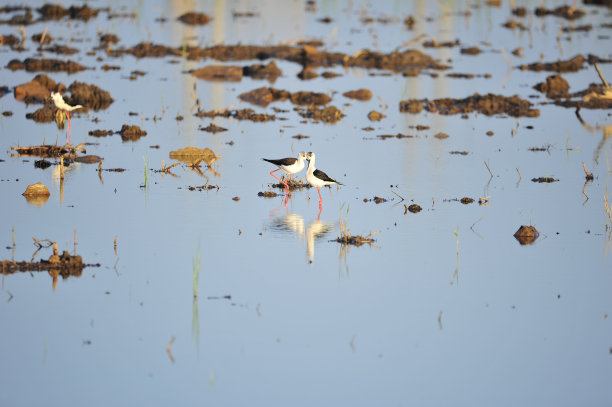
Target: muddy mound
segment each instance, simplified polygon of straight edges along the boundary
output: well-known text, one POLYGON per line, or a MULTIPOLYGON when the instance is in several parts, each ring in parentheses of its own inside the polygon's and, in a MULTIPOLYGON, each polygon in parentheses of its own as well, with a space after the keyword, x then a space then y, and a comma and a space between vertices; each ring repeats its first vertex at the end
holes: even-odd
POLYGON ((119 133, 120 133, 123 141, 136 141, 142 137, 147 135, 146 131, 140 129, 140 127, 136 125, 129 125, 123 124, 121 129, 119 133))
POLYGON ((561 6, 554 9, 548 9, 544 7, 539 7, 535 9, 535 15, 539 17, 543 17, 551 15, 564 18, 569 20, 573 20, 581 17, 585 15, 585 11, 577 8, 573 6, 561 6))
POLYGON ((57 85, 53 80, 46 75, 40 74, 35 77, 29 82, 16 86, 14 92, 14 96, 16 100, 23 101, 28 104, 33 103, 45 103, 48 98, 49 98, 51 91, 55 90, 57 85))
POLYGON ((145 42, 142 42, 128 49, 121 48, 114 50, 108 51, 108 55, 114 57, 119 57, 125 54, 131 54, 137 58, 152 57, 181 56, 181 50, 177 48, 173 48, 162 45, 145 42))
POLYGON ((260 64, 256 64, 248 66, 243 67, 243 75, 251 77, 254 79, 266 79, 271 82, 275 82, 276 78, 282 75, 282 71, 278 68, 274 61, 272 61, 266 65, 260 64))
POLYGON ((259 106, 266 107, 270 103, 278 101, 283 101, 291 98, 291 93, 285 90, 281 90, 269 87, 261 87, 248 92, 243 93, 238 96, 240 100, 259 106))
POLYGON ((569 85, 567 81, 560 75, 552 75, 547 77, 545 82, 539 83, 534 86, 534 89, 546 94, 550 98, 557 98, 567 96, 569 89, 569 85))
POLYGON ((330 106, 323 108, 318 108, 312 105, 305 109, 298 109, 298 113, 301 117, 315 120, 316 121, 321 121, 330 124, 338 122, 344 115, 341 110, 340 110, 334 106, 330 106))
POLYGON ((8 63, 7 68, 13 71, 24 69, 29 72, 43 71, 50 72, 62 72, 73 73, 82 71, 87 69, 87 68, 73 61, 64 61, 56 59, 45 59, 27 58, 22 62, 17 59, 13 59, 8 63))
POLYGON ((70 86, 68 89, 71 93, 71 104, 80 104, 88 108, 95 110, 100 110, 105 109, 113 103, 113 100, 108 91, 105 91, 92 84, 87 84, 75 81, 70 86))
POLYGON ((41 14, 40 20, 44 21, 49 20, 58 20, 67 16, 71 19, 77 19, 86 21, 97 16, 100 10, 89 8, 86 4, 80 7, 72 6, 67 9, 59 5, 46 4, 36 10, 41 14))
POLYGON ((445 98, 433 100, 408 100, 400 102, 400 112, 418 113, 419 109, 424 109, 432 113, 438 113, 443 115, 464 114, 476 111, 489 116, 499 114, 506 114, 513 117, 539 117, 539 109, 532 109, 532 103, 517 96, 508 97, 499 95, 489 94, 485 95, 473 94, 475 95, 462 99, 445 98))
POLYGON ((555 62, 550 62, 546 63, 540 62, 529 64, 520 65, 518 69, 525 70, 529 70, 538 72, 541 71, 560 72, 558 73, 567 72, 576 72, 580 70, 584 66, 585 59, 582 55, 578 55, 568 60, 562 60, 555 62))
POLYGON ((185 24, 194 25, 203 25, 207 24, 210 20, 209 16, 204 13, 199 13, 191 11, 183 14, 177 19, 185 24))
POLYGON ((9 46, 14 49, 19 47, 20 46, 22 41, 16 36, 12 34, 8 35, 0 35, 0 46, 6 45, 9 46))

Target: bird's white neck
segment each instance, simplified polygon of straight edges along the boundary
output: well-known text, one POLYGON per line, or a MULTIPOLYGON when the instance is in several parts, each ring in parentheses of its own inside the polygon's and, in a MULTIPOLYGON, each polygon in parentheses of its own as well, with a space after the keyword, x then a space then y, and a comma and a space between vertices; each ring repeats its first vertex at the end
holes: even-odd
POLYGON ((312 157, 309 159, 308 174, 312 176, 314 172, 315 168, 315 159, 316 158, 312 157))

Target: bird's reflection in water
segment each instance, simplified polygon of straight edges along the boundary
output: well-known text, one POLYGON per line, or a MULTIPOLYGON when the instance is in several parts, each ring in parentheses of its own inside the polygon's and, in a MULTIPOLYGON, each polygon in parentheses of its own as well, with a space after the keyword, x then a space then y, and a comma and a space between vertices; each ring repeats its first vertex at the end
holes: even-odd
POLYGON ((270 224, 270 229, 284 235, 295 235, 300 240, 306 239, 306 249, 308 262, 313 263, 315 254, 315 242, 321 239, 327 234, 334 229, 335 224, 332 222, 322 221, 320 218, 321 210, 319 210, 317 218, 310 222, 305 228, 305 222, 303 216, 293 212, 289 207, 288 202, 288 198, 285 198, 284 202, 280 207, 273 210, 270 214, 271 219, 270 224), (276 215, 284 208, 284 213, 281 215, 276 215))

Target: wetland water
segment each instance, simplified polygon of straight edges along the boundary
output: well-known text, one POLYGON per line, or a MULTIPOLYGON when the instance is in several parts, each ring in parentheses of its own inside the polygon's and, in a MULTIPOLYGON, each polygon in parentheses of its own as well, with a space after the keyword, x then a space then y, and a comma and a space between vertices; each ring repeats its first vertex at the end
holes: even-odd
MULTIPOLYGON (((65 278, 47 271, 3 272, 0 290, 0 406, 68 405, 461 405, 542 406, 609 405, 612 401, 612 248, 604 198, 612 173, 611 109, 566 108, 532 87, 557 72, 522 69, 518 66, 595 55, 604 78, 612 81, 610 9, 575 3, 586 14, 574 19, 533 13, 537 6, 555 10, 563 2, 518 2, 527 15, 518 17, 504 0, 499 7, 478 2, 245 2, 87 2, 90 8, 105 8, 92 18, 41 19, 42 2, 30 2, 32 18, 25 27, 26 43, 22 50, 20 25, 5 23, 26 10, 0 12, 0 35, 16 35, 19 44, 0 46, 1 85, 8 88, 0 102, 0 133, 1 260, 37 262, 54 254, 51 247, 38 250, 32 239, 48 239, 91 266, 65 278), (44 170, 33 165, 40 157, 15 155, 14 147, 65 143, 66 128, 25 118, 44 105, 16 100, 15 89, 41 73, 68 87, 76 81, 107 90, 114 101, 106 108, 71 113, 71 142, 104 159, 102 164, 71 163, 60 180, 59 158, 46 158, 52 165, 44 170), (302 58, 317 58, 321 52, 345 54, 345 61, 357 61, 365 52, 420 51, 448 69, 380 69, 346 65, 312 66, 316 79, 299 79, 303 66, 290 58, 223 60, 188 57, 191 48, 238 45, 301 47, 302 58), (316 189, 297 189, 286 199, 283 189, 270 187, 272 166, 261 158, 296 157, 300 151, 316 151, 318 167, 345 185, 322 189, 322 211, 316 189), (330 124, 299 116, 307 108, 282 99, 263 107, 240 100, 239 95, 260 88, 326 93, 345 117, 330 124), (471 97, 476 93, 519 97, 540 111, 538 117, 473 112, 443 115, 435 99, 471 97), (207 66, 268 64, 272 60, 283 73, 272 81, 245 76, 239 81, 206 81, 188 72, 207 66), (89 69, 74 73, 8 69, 9 62, 28 58, 71 60, 89 69), (189 147, 210 148, 221 158, 197 170, 170 158, 170 152, 189 147), (228 109, 276 115, 276 120, 261 122, 224 117, 197 117, 196 113, 228 109), (173 55, 137 57, 125 52, 143 41, 175 49, 173 55), (94 138, 90 130, 121 130, 123 125, 136 125, 148 134, 132 141, 117 134, 94 138), (32 35, 45 32, 53 38, 47 46, 64 45, 77 50, 71 56, 40 50, 32 35), (373 235, 373 245, 344 246, 334 241, 347 227, 353 235, 373 235), (28 185, 41 182, 51 191, 48 199, 30 203, 22 195, 28 185), (541 235, 530 245, 521 245, 513 235, 521 225, 534 225, 541 235), (212 18, 206 25, 189 25, 176 19, 188 11, 204 12, 212 18), (426 99, 417 113, 399 112, 400 101, 426 99), (364 88, 374 95, 366 101, 347 98, 342 93, 364 88), (115 34, 118 41, 100 47, 100 34, 115 34), (215 133, 200 130, 212 124, 228 130, 215 133), (166 173, 156 172, 163 164, 181 163, 166 173), (371 110, 385 115, 379 122, 367 119, 371 110), (257 193, 274 190, 279 196, 265 199, 257 193), (557 179, 551 183, 531 182, 540 176, 557 179), (582 162, 595 178, 586 183, 582 162), (406 210, 413 203, 423 208, 418 214, 406 210), (461 50, 478 46, 476 56, 461 50), (523 27, 506 28, 510 19, 523 27), (474 74, 468 79, 447 74, 474 74)), ((585 61, 576 72, 561 72, 571 95, 601 82, 593 65, 585 61)))

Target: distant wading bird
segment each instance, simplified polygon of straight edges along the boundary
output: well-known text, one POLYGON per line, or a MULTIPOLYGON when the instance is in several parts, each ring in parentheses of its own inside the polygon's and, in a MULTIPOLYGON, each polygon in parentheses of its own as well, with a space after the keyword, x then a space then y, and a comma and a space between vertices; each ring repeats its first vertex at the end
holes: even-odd
POLYGON ((340 185, 344 185, 339 182, 331 178, 326 174, 322 171, 315 168, 315 155, 312 151, 307 154, 307 159, 309 162, 307 173, 307 180, 311 186, 316 187, 318 191, 319 197, 319 207, 321 210, 322 204, 322 198, 320 192, 320 187, 335 184, 340 185))
POLYGON ((263 158, 263 160, 273 164, 279 167, 275 170, 271 171, 270 174, 285 186, 286 192, 289 192, 289 188, 288 183, 286 183, 290 180, 292 174, 295 174, 301 171, 305 166, 306 152, 300 152, 297 158, 289 157, 291 158, 273 159, 269 159, 263 158), (275 172, 279 170, 283 170, 287 175, 287 182, 286 182, 284 182, 273 174, 275 172))
POLYGON ((57 108, 62 111, 66 112, 68 120, 68 127, 67 132, 68 144, 71 144, 71 129, 70 112, 83 107, 82 105, 78 105, 72 106, 68 105, 64 100, 62 96, 59 92, 51 92, 51 96, 54 103, 57 108))

